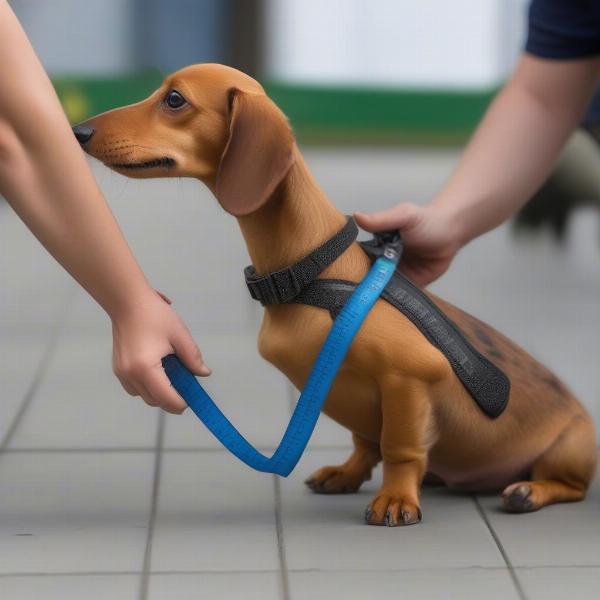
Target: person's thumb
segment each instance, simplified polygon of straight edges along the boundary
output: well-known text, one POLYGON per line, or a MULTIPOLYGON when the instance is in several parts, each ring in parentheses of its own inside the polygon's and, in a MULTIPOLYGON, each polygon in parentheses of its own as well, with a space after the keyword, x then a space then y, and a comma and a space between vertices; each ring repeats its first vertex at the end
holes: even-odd
POLYGON ((174 348, 176 354, 186 367, 194 374, 200 376, 207 376, 211 374, 211 370, 204 362, 202 354, 198 346, 194 341, 190 333, 186 330, 176 339, 171 342, 174 348))
POLYGON ((420 208, 416 205, 411 203, 403 203, 386 210, 368 214, 357 212, 354 213, 355 220, 362 229, 373 232, 397 229, 409 229, 415 225, 420 208))

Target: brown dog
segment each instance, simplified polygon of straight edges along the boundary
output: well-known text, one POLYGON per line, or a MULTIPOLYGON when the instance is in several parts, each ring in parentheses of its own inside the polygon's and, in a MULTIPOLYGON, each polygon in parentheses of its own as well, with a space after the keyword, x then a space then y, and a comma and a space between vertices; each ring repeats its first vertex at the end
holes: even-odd
MULTIPOLYGON (((419 490, 426 471, 449 485, 471 490, 503 489, 504 507, 515 512, 531 511, 556 502, 582 500, 594 473, 596 464, 595 434, 590 417, 565 386, 551 373, 500 333, 438 298, 430 296, 463 331, 475 347, 508 374, 512 385, 507 410, 494 421, 480 412, 444 357, 403 314, 382 300, 377 303, 358 334, 337 377, 324 409, 327 414, 353 432, 354 451, 343 465, 323 467, 306 482, 315 492, 336 494, 357 491, 379 461, 383 459, 383 485, 366 510, 368 524, 407 525, 420 521, 419 490)), ((257 82, 240 72, 224 66, 207 64, 188 67, 169 76, 155 93, 145 101, 97 116, 74 129, 86 151, 116 171, 132 177, 194 176, 206 184, 225 210, 237 217, 256 271, 263 273, 290 265, 332 236, 345 225, 345 217, 329 202, 308 171, 286 119, 257 82)), ((328 312, 302 304, 267 306, 259 339, 260 354, 287 375, 298 389, 302 388, 331 323, 328 312)), ((355 243, 323 273, 321 277, 360 281, 369 269, 369 259, 355 243)))

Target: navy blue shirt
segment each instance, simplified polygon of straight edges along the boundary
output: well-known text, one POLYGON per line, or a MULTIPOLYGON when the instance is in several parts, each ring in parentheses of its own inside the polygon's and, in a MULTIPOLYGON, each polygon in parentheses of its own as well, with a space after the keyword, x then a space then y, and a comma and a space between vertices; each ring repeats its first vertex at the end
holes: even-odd
POLYGON ((530 6, 528 35, 525 48, 526 52, 539 57, 551 59, 575 59, 600 54, 600 0, 533 0, 530 6))

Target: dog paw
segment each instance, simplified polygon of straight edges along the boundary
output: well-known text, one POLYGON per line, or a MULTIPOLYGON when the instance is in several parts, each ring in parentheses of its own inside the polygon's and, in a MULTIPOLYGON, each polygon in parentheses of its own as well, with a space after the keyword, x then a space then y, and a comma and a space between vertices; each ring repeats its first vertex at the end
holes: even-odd
POLYGON ((390 527, 405 526, 419 523, 422 519, 422 514, 418 504, 406 497, 381 493, 369 504, 365 512, 365 520, 368 525, 384 525, 390 527))
POLYGON ((342 466, 328 466, 320 469, 314 473, 304 482, 314 493, 323 494, 343 494, 356 493, 362 484, 370 476, 363 473, 358 473, 342 466))
POLYGON ((509 512, 518 513, 537 511, 538 507, 535 501, 532 486, 529 482, 520 482, 509 485, 503 492, 502 495, 504 509, 509 512))

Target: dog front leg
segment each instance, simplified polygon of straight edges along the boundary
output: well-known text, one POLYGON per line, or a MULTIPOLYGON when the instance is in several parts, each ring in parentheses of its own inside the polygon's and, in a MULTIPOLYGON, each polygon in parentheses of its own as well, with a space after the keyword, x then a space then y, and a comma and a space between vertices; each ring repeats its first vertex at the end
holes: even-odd
POLYGON ((382 386, 382 431, 380 447, 383 460, 383 485, 366 510, 365 519, 368 524, 394 526, 409 525, 421 522, 421 511, 419 505, 419 492, 421 482, 426 470, 427 460, 427 434, 430 422, 430 406, 426 384, 418 380, 407 380, 394 377, 382 386))

